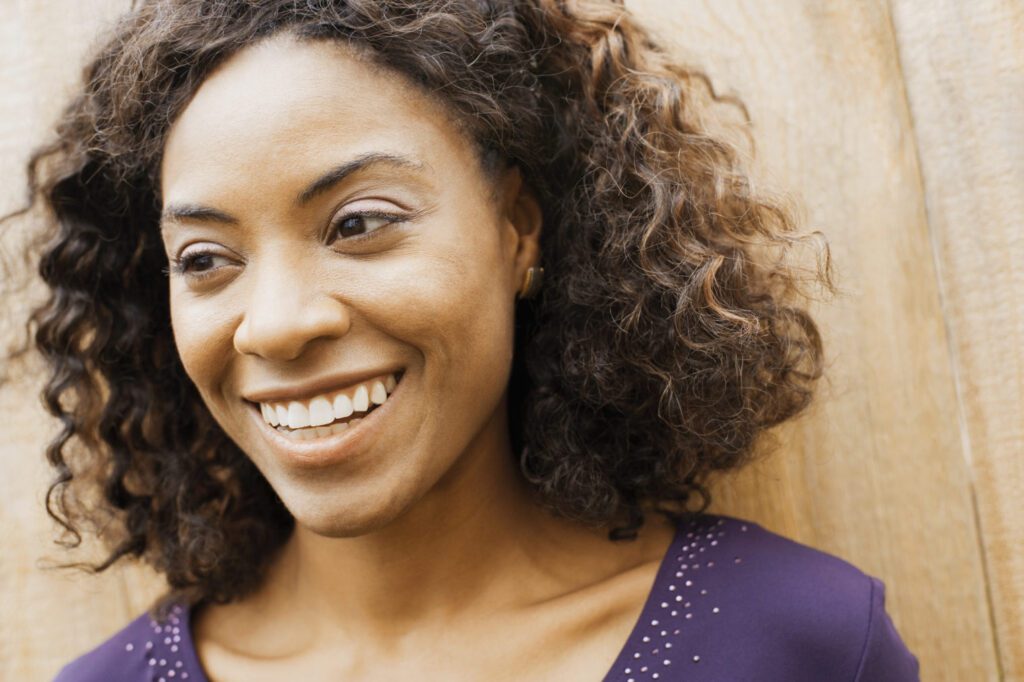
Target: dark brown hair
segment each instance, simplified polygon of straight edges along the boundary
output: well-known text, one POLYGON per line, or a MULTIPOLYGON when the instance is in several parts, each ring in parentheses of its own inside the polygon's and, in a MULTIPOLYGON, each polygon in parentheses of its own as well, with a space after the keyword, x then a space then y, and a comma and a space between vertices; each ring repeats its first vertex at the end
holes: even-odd
MULTIPOLYGON (((613 537, 631 537, 653 510, 678 517, 707 509, 707 476, 749 462, 764 430, 797 414, 807 405, 822 367, 822 345, 814 323, 794 301, 798 273, 783 255, 801 237, 783 206, 753 193, 735 148, 706 130, 704 104, 721 101, 702 72, 677 65, 617 2, 592 0, 157 0, 140 4, 120 20, 89 61, 81 90, 61 116, 53 142, 37 152, 29 163, 30 191, 52 210, 52 231, 38 266, 50 296, 31 316, 35 342, 50 367, 43 400, 63 426, 46 453, 58 475, 47 494, 47 510, 68 532, 64 544, 80 543, 80 529, 102 517, 110 554, 93 570, 102 570, 124 556, 144 557, 190 600, 236 600, 258 585, 270 556, 292 530, 293 519, 253 464, 215 423, 183 369, 172 342, 164 253, 158 233, 160 155, 169 127, 211 70, 241 48, 283 30, 303 40, 343 40, 428 91, 456 115, 483 155, 519 165, 545 210, 541 251, 547 278, 539 298, 519 303, 509 404, 513 444, 541 505, 586 523, 614 523, 613 537)), ((824 260, 813 273, 828 286, 827 246, 824 260)))

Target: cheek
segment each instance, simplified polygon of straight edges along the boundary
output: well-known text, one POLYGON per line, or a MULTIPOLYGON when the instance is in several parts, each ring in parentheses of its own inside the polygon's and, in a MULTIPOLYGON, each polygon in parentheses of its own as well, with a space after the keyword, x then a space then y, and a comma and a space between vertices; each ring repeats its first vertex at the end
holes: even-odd
POLYGON ((228 312, 229 306, 217 305, 191 297, 188 293, 175 291, 172 286, 171 299, 171 320, 175 343, 185 371, 204 397, 210 397, 212 386, 221 379, 225 368, 229 366, 229 356, 232 349, 231 324, 228 312))
POLYGON ((425 371, 434 375, 427 378, 456 390, 479 390, 481 382, 495 383, 507 369, 511 361, 513 304, 504 285, 508 264, 504 262, 496 239, 483 238, 490 229, 496 235, 497 228, 484 223, 476 231, 460 230, 461 237, 440 240, 397 258, 386 268, 381 268, 373 287, 380 304, 368 308, 378 312, 380 320, 371 320, 371 325, 387 330, 398 339, 418 349, 426 362, 425 371))

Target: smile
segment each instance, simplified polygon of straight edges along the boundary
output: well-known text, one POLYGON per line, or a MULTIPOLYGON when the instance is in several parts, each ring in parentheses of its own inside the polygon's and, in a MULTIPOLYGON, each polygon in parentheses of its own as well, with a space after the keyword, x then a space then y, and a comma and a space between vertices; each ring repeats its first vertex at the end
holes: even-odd
POLYGON ((283 402, 258 402, 259 411, 266 424, 275 428, 277 432, 293 440, 312 440, 342 433, 361 422, 365 416, 387 401, 397 384, 396 374, 386 374, 347 388, 315 396, 307 400, 294 400, 283 402))

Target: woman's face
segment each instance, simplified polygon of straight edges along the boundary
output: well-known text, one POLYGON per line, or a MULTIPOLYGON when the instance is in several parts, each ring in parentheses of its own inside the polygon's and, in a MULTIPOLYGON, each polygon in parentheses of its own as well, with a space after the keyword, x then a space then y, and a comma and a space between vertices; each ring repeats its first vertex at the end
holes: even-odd
POLYGON ((516 171, 492 180, 483 172, 476 151, 437 104, 401 78, 357 58, 344 45, 302 42, 282 35, 247 48, 223 64, 202 86, 171 129, 162 161, 163 238, 172 271, 170 289, 173 331, 186 370, 221 427, 254 461, 300 524, 326 536, 351 536, 379 528, 468 471, 467 460, 509 457, 503 400, 511 365, 515 292, 527 267, 536 262, 540 215, 536 203, 521 188, 516 171))

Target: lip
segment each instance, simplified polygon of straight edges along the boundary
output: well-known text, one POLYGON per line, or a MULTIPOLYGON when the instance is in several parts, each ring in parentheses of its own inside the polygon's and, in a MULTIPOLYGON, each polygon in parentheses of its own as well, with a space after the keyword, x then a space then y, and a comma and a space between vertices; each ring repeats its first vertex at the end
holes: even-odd
POLYGON ((298 385, 286 387, 260 389, 243 394, 242 398, 249 402, 256 403, 265 403, 309 400, 317 396, 351 388, 369 380, 389 374, 393 374, 399 383, 405 370, 401 366, 382 369, 372 369, 324 378, 298 385))
POLYGON ((305 469, 317 469, 352 459, 368 449, 379 437, 383 431, 384 424, 394 410, 393 403, 396 396, 402 395, 405 371, 395 372, 398 382, 386 401, 371 411, 357 424, 338 434, 300 441, 282 435, 264 420, 257 404, 247 402, 246 408, 261 434, 278 457, 294 467, 305 469))

